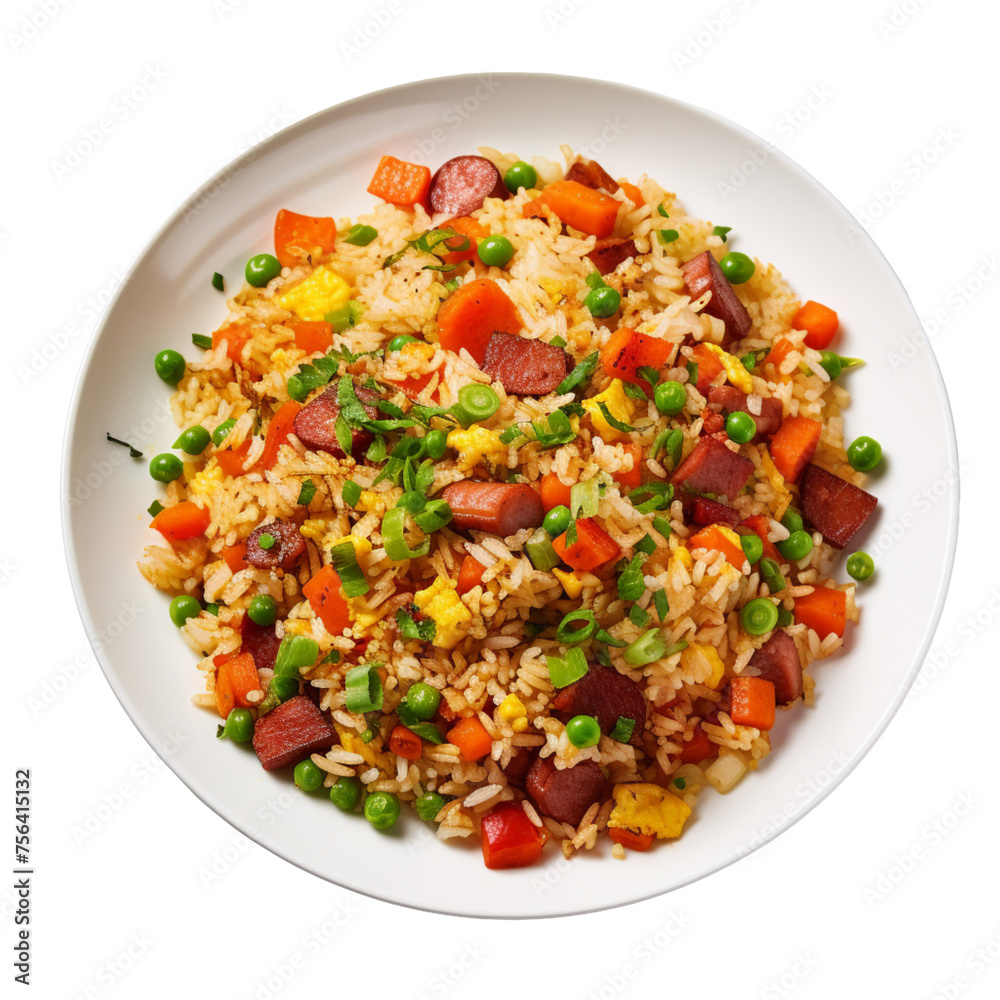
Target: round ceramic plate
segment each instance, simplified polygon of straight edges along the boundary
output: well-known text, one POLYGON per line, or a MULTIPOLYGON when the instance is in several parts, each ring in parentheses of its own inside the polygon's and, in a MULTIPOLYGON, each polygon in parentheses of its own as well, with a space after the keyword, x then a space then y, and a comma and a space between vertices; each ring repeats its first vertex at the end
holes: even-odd
POLYGON ((809 175, 754 135, 710 113, 647 92, 589 79, 536 75, 482 75, 432 80, 383 91, 318 113, 239 157, 182 206, 139 256, 107 312, 86 360, 68 422, 64 474, 66 545, 77 601, 108 681, 138 729, 192 791, 244 834, 292 862, 332 882, 385 900, 453 914, 505 917, 567 914, 605 908, 663 893, 722 868, 766 842, 818 803, 863 757, 899 706, 928 648, 944 599, 957 534, 957 452, 945 388, 908 297, 884 258, 843 207, 809 175), (534 868, 497 872, 485 869, 477 843, 442 842, 409 810, 393 832, 377 833, 358 815, 344 815, 324 797, 300 794, 286 773, 265 773, 248 747, 216 742, 216 719, 189 701, 201 684, 192 655, 168 619, 167 597, 151 589, 136 569, 148 523, 145 510, 158 491, 142 462, 104 440, 107 430, 132 441, 149 455, 168 450, 178 433, 167 409, 168 388, 153 373, 152 357, 167 346, 191 356, 190 331, 211 332, 224 316, 224 299, 208 283, 213 271, 223 272, 229 290, 239 287, 246 258, 271 247, 273 218, 282 206, 313 215, 350 216, 372 205, 366 187, 382 153, 435 165, 483 145, 558 160, 560 142, 596 159, 615 176, 650 175, 679 196, 691 214, 733 227, 733 247, 778 265, 799 295, 835 305, 842 321, 839 351, 868 361, 846 378, 855 399, 845 416, 847 437, 870 433, 883 443, 889 462, 872 487, 881 505, 858 542, 877 557, 878 579, 860 589, 861 619, 842 654, 816 665, 816 706, 778 714, 771 755, 726 797, 706 789, 682 838, 617 863, 606 844, 565 861, 556 847, 534 868))

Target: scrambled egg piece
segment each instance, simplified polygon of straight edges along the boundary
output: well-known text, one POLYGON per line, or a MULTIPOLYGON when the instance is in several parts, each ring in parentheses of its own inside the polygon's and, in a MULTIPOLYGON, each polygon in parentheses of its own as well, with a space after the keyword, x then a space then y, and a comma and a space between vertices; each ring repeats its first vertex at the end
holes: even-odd
POLYGON ((553 305, 558 305, 565 297, 562 283, 550 278, 543 277, 538 280, 539 285, 548 296, 553 305))
POLYGON ((191 464, 185 465, 185 474, 188 484, 189 493, 196 497, 208 498, 218 484, 221 484, 224 478, 223 472, 217 461, 213 456, 201 471, 194 472, 195 465, 191 464))
POLYGON ((368 630, 385 616, 389 607, 389 602, 383 602, 373 611, 364 597, 356 597, 348 600, 348 608, 352 623, 352 632, 356 638, 363 638, 368 630))
POLYGON ((289 360, 287 351, 283 348, 278 348, 270 355, 269 359, 276 370, 283 373, 291 368, 294 363, 289 360))
POLYGON ((380 515, 384 513, 387 508, 388 496, 367 490, 362 492, 356 507, 357 510, 366 512, 374 512, 380 515))
POLYGON ((319 321, 324 319, 325 314, 345 305, 350 298, 351 290, 346 281, 323 264, 316 268, 313 273, 278 296, 276 301, 280 307, 294 313, 302 319, 309 321, 319 321))
POLYGON ((690 806, 661 786, 651 783, 615 784, 613 791, 613 797, 616 804, 609 817, 608 826, 612 828, 623 828, 662 839, 675 838, 680 836, 685 822, 691 813, 690 806))
POLYGON ((527 728, 527 709, 516 695, 510 693, 501 703, 498 708, 498 714, 501 719, 511 725, 515 732, 520 732, 527 728))
POLYGON ((572 599, 576 599, 580 597, 584 585, 576 573, 562 570, 554 567, 552 571, 560 581, 567 596, 572 599))
POLYGON ((436 632, 432 644, 444 649, 452 649, 465 637, 467 630, 465 626, 472 620, 472 615, 462 602, 452 581, 443 577, 437 577, 430 587, 414 594, 414 604, 427 616, 436 622, 436 632))
POLYGON ((681 654, 681 664, 684 669, 691 670, 700 653, 708 662, 711 669, 709 677, 702 682, 711 689, 718 689, 725 677, 725 667, 715 647, 707 644, 691 643, 681 654))
POLYGON ((716 344, 703 342, 702 347, 717 355, 730 383, 745 393, 750 394, 753 390, 752 377, 740 359, 733 355, 728 353, 716 344))
POLYGON ((299 530, 302 535, 319 544, 322 540, 328 529, 328 524, 324 519, 318 518, 310 518, 303 522, 299 530))
POLYGON ((623 423, 631 424, 635 410, 635 402, 625 393, 622 381, 615 378, 602 393, 582 401, 583 407, 589 414, 595 429, 605 442, 629 441, 629 434, 613 427, 608 423, 599 407, 599 403, 604 403, 612 417, 623 423))
POLYGON ((507 446, 502 443, 497 433, 473 423, 468 429, 457 428, 447 435, 447 445, 458 452, 457 460, 462 471, 469 471, 475 466, 484 462, 494 465, 505 463, 507 454, 507 446))

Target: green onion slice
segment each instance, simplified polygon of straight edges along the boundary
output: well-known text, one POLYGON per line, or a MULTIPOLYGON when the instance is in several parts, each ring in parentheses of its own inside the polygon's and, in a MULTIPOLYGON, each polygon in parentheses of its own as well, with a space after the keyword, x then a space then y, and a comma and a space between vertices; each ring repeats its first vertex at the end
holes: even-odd
POLYGON ((358 223, 352 226, 344 238, 344 242, 355 246, 364 247, 371 243, 378 235, 377 230, 371 226, 358 223))
POLYGON ((274 663, 274 676, 299 678, 300 669, 314 664, 319 651, 318 643, 313 639, 305 636, 291 635, 284 638, 279 646, 274 663))
POLYGON ((565 644, 574 644, 586 641, 594 637, 599 627, 593 612, 588 608, 581 608, 567 614, 558 625, 556 637, 559 642, 565 644), (585 623, 580 627, 573 627, 580 622, 585 623))
POLYGON ((665 622, 669 609, 669 602, 665 591, 661 589, 653 593, 653 601, 660 623, 665 622))
POLYGON ((165 509, 164 505, 158 500, 154 500, 151 505, 147 509, 147 513, 152 517, 157 516, 161 511, 165 509))
POLYGON ((657 546, 655 542, 649 534, 647 534, 635 544, 634 549, 647 555, 652 555, 656 550, 657 546))
POLYGON ((643 566, 647 556, 640 552, 631 560, 619 576, 617 587, 619 597, 623 600, 633 602, 639 600, 645 591, 645 583, 643 571, 643 566))
POLYGON ((384 695, 376 664, 366 664, 353 667, 345 676, 346 706, 349 711, 358 714, 382 710, 384 695))
POLYGON ((766 598, 756 598, 747 603, 740 613, 741 624, 750 635, 758 636, 769 632, 778 624, 779 612, 775 604, 766 598))
POLYGON ((309 477, 302 482, 297 500, 298 505, 307 506, 312 500, 316 492, 316 485, 309 477))
POLYGON ((191 338, 193 345, 205 349, 210 349, 213 345, 212 339, 210 336, 194 333, 193 333, 191 338))
POLYGON ((526 552, 533 566, 540 571, 547 572, 560 564, 560 557, 556 554, 549 535, 544 528, 539 528, 529 539, 525 545, 526 552))
POLYGON ((354 545, 349 542, 342 542, 330 550, 332 564, 340 579, 342 588, 346 597, 351 598, 361 596, 367 593, 370 588, 362 570, 358 565, 354 545))
POLYGON ((595 351, 584 358, 554 390, 556 395, 562 395, 569 392, 590 379, 599 361, 599 352, 595 351))
POLYGON ((629 501, 634 505, 637 512, 645 514, 667 509, 672 501, 674 493, 673 484, 656 482, 644 484, 631 491, 628 495, 629 501))
POLYGON ((597 516, 600 494, 600 483, 595 477, 584 482, 574 484, 571 490, 571 500, 570 507, 571 517, 575 520, 580 517, 588 518, 597 516))
POLYGON ((428 554, 430 546, 430 539, 426 538, 417 548, 411 550, 404 537, 406 510, 401 507, 396 507, 386 512, 382 520, 381 531, 383 542, 387 555, 394 561, 400 561, 422 557, 428 554))
POLYGON ((499 398, 490 385, 472 384, 461 387, 458 393, 458 403, 452 407, 452 412, 464 426, 487 419, 494 414, 499 407, 499 398))
POLYGON ((641 628, 645 627, 651 619, 651 615, 637 604, 633 604, 629 612, 629 619, 636 627, 641 628))
POLYGON ((546 661, 551 681, 554 687, 561 688, 568 686, 586 675, 589 669, 584 655, 580 649, 570 648, 565 658, 550 656, 546 656, 546 661))
POLYGON ((345 480, 342 490, 342 497, 345 503, 351 507, 355 507, 360 500, 362 492, 361 486, 352 480, 345 480))
POLYGON ((624 650, 623 657, 626 664, 632 667, 639 667, 647 665, 662 658, 667 648, 667 644, 657 628, 652 628, 645 632, 624 650))
POLYGON ((399 609, 396 614, 396 620, 402 635, 408 639, 416 639, 428 642, 432 642, 436 634, 436 622, 432 619, 427 619, 420 621, 415 621, 411 615, 403 609, 399 609))
POLYGON ((636 723, 634 719, 622 716, 619 716, 615 725, 610 735, 611 739, 621 743, 628 743, 633 733, 636 723))
POLYGON ((224 278, 222 274, 218 272, 214 272, 211 281, 212 287, 219 291, 224 291, 224 278))

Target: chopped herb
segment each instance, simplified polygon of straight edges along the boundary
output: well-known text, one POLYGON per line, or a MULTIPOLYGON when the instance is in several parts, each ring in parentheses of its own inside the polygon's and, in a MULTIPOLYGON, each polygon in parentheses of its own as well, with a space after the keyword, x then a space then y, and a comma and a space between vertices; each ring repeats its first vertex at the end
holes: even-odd
POLYGON ((576 433, 573 429, 568 416, 564 409, 560 408, 549 415, 547 423, 540 420, 531 423, 537 441, 545 447, 554 447, 571 442, 575 439, 576 433))
POLYGON ((343 410, 336 417, 334 428, 335 434, 339 446, 345 455, 351 455, 353 447, 353 433, 344 415, 343 410))
POLYGON ((546 662, 552 684, 557 688, 563 688, 585 676, 589 669, 583 651, 574 647, 567 650, 566 658, 550 656, 546 656, 546 662))
POLYGON ((639 551, 647 555, 652 555, 656 550, 656 544, 649 534, 645 534, 641 540, 635 544, 634 548, 639 551))
POLYGON ((323 664, 338 664, 341 658, 341 652, 335 649, 330 651, 324 659, 320 661, 323 664))
POLYGON ((571 490, 570 512, 573 519, 580 517, 588 518, 596 516, 600 497, 600 485, 596 477, 574 484, 571 490))
POLYGON ((630 398, 644 404, 647 402, 647 396, 641 387, 635 383, 627 382, 623 382, 622 385, 625 394, 630 398))
POLYGON ((672 529, 670 523, 666 518, 660 517, 656 517, 652 519, 652 525, 655 530, 662 535, 665 539, 669 538, 672 529))
POLYGON ((678 777, 673 780, 674 786, 679 790, 684 790, 686 787, 686 780, 682 777, 678 777))
POLYGON ((367 593, 370 588, 362 570, 358 565, 354 545, 349 542, 343 542, 334 546, 330 551, 332 565, 341 581, 341 586, 345 596, 349 598, 361 596, 367 593))
POLYGON ((396 614, 396 620, 404 638, 431 642, 436 634, 436 622, 432 619, 427 619, 419 622, 415 621, 411 615, 403 609, 399 609, 396 614))
POLYGON ((637 628, 644 628, 649 622, 651 617, 647 611, 642 608, 637 604, 633 604, 629 612, 629 619, 637 628))
MULTIPOLYGON (((448 227, 425 231, 407 242, 403 249, 392 254, 383 261, 382 269, 393 267, 410 249, 435 256, 440 260, 444 253, 461 252, 469 249, 471 243, 468 237, 448 227), (437 248, 446 243, 440 253, 437 248)), ((454 270, 458 265, 427 265, 424 269, 447 271, 454 270)))
POLYGON ((508 445, 514 442, 518 437, 525 436, 525 432, 520 429, 517 425, 511 425, 499 434, 499 439, 503 445, 508 445))
POLYGON ((349 711, 359 714, 369 712, 380 711, 383 705, 384 695, 380 678, 377 672, 377 663, 356 666, 348 671, 345 678, 346 706, 349 711))
POLYGON ((548 342, 551 346, 563 348, 566 346, 567 341, 561 336, 557 335, 548 342))
POLYGON ((606 667, 612 667, 612 663, 610 655, 606 646, 598 643, 592 647, 592 651, 599 663, 606 667))
POLYGON ((588 640, 594 637, 598 630, 598 625, 593 611, 588 608, 580 608, 567 614, 558 625, 556 635, 557 641, 564 644, 577 644, 588 640))
POLYGON ((617 585, 618 595, 622 600, 634 602, 641 598, 646 588, 643 570, 643 566, 647 557, 644 553, 639 552, 628 564, 619 576, 617 585))
POLYGON ((727 235, 732 229, 732 227, 724 226, 715 226, 713 229, 713 235, 719 236, 724 243, 727 242, 727 235))
POLYGON ((154 500, 147 510, 147 513, 152 517, 156 516, 165 509, 164 505, 158 500, 154 500))
POLYGON ((658 370, 650 366, 643 366, 637 369, 637 374, 650 384, 653 388, 657 385, 661 374, 658 370))
POLYGON ((634 426, 619 420, 611 413, 606 403, 600 401, 598 405, 605 421, 612 427, 624 433, 633 433, 636 429, 634 426))
POLYGON ((671 483, 646 483, 629 492, 628 498, 638 512, 644 514, 667 509, 673 499, 674 489, 671 483), (640 497, 647 497, 644 501, 638 502, 640 497))
POLYGON ((213 345, 212 337, 205 335, 193 333, 191 338, 193 345, 205 349, 210 349, 213 345))
POLYGON ((665 229, 663 230, 657 230, 657 238, 662 245, 666 245, 676 241, 679 237, 679 232, 674 229, 665 229))
POLYGON ((437 498, 427 502, 422 510, 413 515, 413 520, 422 531, 428 535, 449 523, 452 518, 452 510, 445 500, 437 498))
POLYGON ((349 479, 345 481, 342 490, 342 497, 345 503, 351 507, 355 507, 360 500, 362 492, 360 485, 349 479))
POLYGON ((665 591, 661 589, 653 593, 653 602, 660 622, 664 623, 669 610, 669 602, 665 591))
POLYGON ((307 506, 312 500, 316 492, 316 485, 310 478, 306 478, 301 484, 297 502, 300 505, 307 506))
POLYGON ((663 203, 660 203, 657 207, 658 214, 662 217, 669 218, 669 214, 666 209, 663 203))
POLYGON ((142 452, 126 441, 113 437, 110 433, 106 432, 106 438, 108 442, 120 445, 127 448, 131 458, 143 458, 143 453, 142 452))
POLYGON ((622 716, 619 716, 616 723, 610 735, 611 739, 621 743, 626 743, 631 739, 636 723, 634 719, 622 716))
POLYGON ((625 648, 628 644, 626 641, 617 639, 604 629, 599 629, 594 636, 595 640, 605 645, 609 645, 616 648, 625 648))
POLYGON ((671 470, 676 469, 680 461, 683 443, 683 431, 679 428, 674 428, 668 435, 665 442, 665 447, 670 460, 670 466, 671 470))
POLYGON ((330 323, 335 332, 339 333, 356 325, 364 312, 364 305, 352 300, 340 307, 324 314, 324 321, 330 323))
POLYGON ((594 289, 606 286, 602 276, 599 271, 595 270, 590 272, 585 279, 587 286, 593 290, 594 289))
POLYGON ((224 278, 222 274, 218 272, 214 272, 211 281, 212 287, 221 292, 224 290, 224 278))
POLYGON ((599 361, 599 352, 595 351, 585 357, 555 389, 555 395, 562 395, 573 390, 590 379, 599 361))
POLYGON ((452 279, 445 283, 443 287, 450 293, 454 292, 460 287, 459 283, 457 279, 452 279))

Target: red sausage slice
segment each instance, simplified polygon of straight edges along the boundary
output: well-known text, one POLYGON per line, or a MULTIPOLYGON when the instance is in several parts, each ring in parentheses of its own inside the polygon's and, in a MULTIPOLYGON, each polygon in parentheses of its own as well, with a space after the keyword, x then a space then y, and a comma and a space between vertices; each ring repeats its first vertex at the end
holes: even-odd
POLYGON ((639 685, 634 681, 613 669, 591 663, 587 675, 562 689, 556 694, 551 703, 554 710, 570 717, 580 714, 590 715, 596 718, 603 733, 608 734, 612 732, 620 716, 635 722, 629 743, 641 747, 646 715, 646 699, 639 685))
POLYGON ((502 768, 509 784, 515 787, 523 789, 526 777, 533 760, 533 754, 526 747, 516 747, 506 767, 502 768))
POLYGON ((457 531, 478 530, 506 537, 524 528, 541 526, 545 513, 540 495, 528 484, 512 484, 464 480, 447 486, 440 495, 450 505, 453 516, 450 526, 457 531))
MULTIPOLYGON (((332 387, 303 407, 294 418, 293 428, 296 435, 309 450, 322 451, 340 458, 346 457, 337 439, 335 427, 340 408, 337 402, 337 387, 332 387)), ((355 392, 365 411, 371 419, 378 419, 380 415, 374 404, 380 399, 379 394, 362 386, 355 385, 355 392)), ((359 461, 363 459, 364 453, 373 441, 373 435, 367 431, 352 429, 352 457, 359 461)))
POLYGON ((467 216, 480 209, 486 197, 507 198, 509 193, 497 168, 489 159, 475 155, 464 155, 449 160, 440 167, 431 182, 429 197, 432 210, 436 213, 444 212, 458 216, 467 216))
POLYGON ((598 240, 593 249, 587 254, 587 258, 591 261, 602 275, 612 272, 623 262, 627 259, 636 257, 638 253, 634 240, 629 239, 608 238, 610 239, 598 240))
POLYGON ((565 179, 575 181, 596 190, 603 190, 609 194, 613 194, 621 188, 619 184, 597 161, 581 159, 576 160, 566 172, 565 179))
POLYGON ((784 630, 778 630, 754 653, 747 666, 757 669, 760 677, 773 683, 775 688, 776 704, 787 704, 801 697, 804 691, 801 661, 794 641, 784 630))
POLYGON ((700 298, 707 290, 712 292, 711 299, 704 309, 706 313, 723 321, 726 327, 725 342, 745 338, 753 325, 748 312, 738 297, 710 251, 705 251, 683 265, 682 270, 688 291, 693 300, 700 298))
POLYGON ((525 784, 526 791, 543 814, 576 827, 580 822, 589 807, 601 797, 607 783, 600 766, 591 760, 580 761, 571 768, 557 769, 553 758, 535 758, 528 772, 525 784))
POLYGON ((748 480, 753 471, 753 462, 741 455, 731 451, 726 445, 712 437, 702 438, 688 457, 680 464, 671 477, 671 482, 676 486, 683 486, 697 493, 709 493, 732 500, 737 496, 748 480))
POLYGON ((825 540, 836 548, 844 547, 869 518, 878 503, 877 498, 856 486, 818 466, 810 463, 802 475, 799 486, 803 518, 811 526, 822 533, 825 540))
POLYGON ((245 557, 247 562, 259 569, 273 569, 279 567, 287 571, 306 550, 305 540, 299 530, 299 526, 292 522, 275 521, 265 525, 258 526, 247 538, 245 557), (266 549, 260 546, 260 537, 268 533, 274 540, 274 544, 266 549))
POLYGON ((258 671, 266 669, 273 669, 278 649, 282 641, 277 637, 274 625, 267 627, 261 626, 251 620, 249 616, 244 614, 240 625, 241 637, 241 651, 250 653, 258 671))
POLYGON ((488 344, 481 368, 494 380, 501 382, 507 392, 520 395, 544 395, 553 391, 565 378, 568 371, 567 354, 562 348, 537 340, 501 332, 494 332, 488 344))
POLYGON ((331 724, 307 696, 299 694, 258 719, 251 742, 265 770, 272 770, 301 761, 313 753, 328 749, 336 739, 336 733, 331 724))
POLYGON ((750 414, 754 419, 757 434, 762 435, 773 434, 781 427, 783 411, 781 400, 773 398, 761 398, 761 413, 751 414, 747 404, 748 396, 735 386, 723 385, 708 388, 707 396, 709 408, 717 412, 726 414, 739 411, 750 414))

